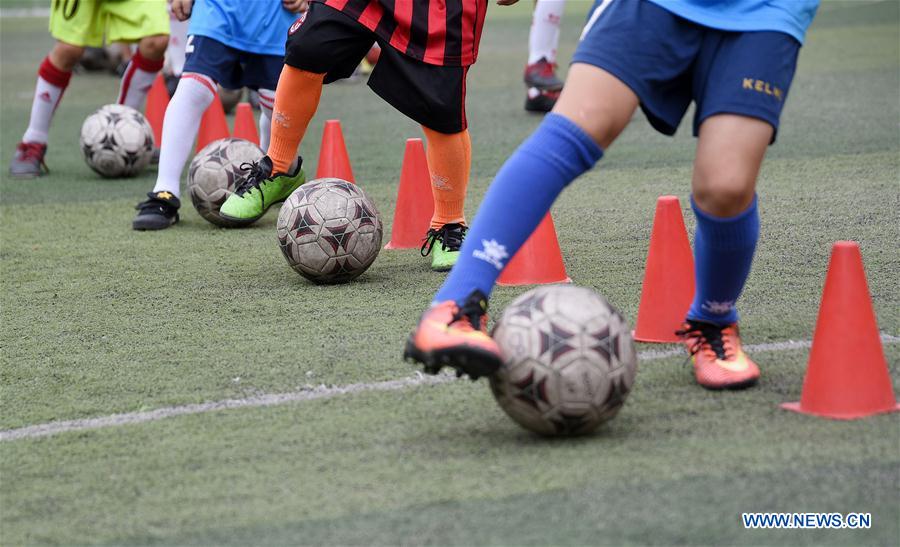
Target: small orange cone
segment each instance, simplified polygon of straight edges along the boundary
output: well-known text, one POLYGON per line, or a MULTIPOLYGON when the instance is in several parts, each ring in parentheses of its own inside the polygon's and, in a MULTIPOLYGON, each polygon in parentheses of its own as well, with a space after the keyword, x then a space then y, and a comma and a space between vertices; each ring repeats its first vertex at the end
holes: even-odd
POLYGON ((161 146, 163 124, 165 113, 170 99, 163 75, 160 72, 155 79, 147 95, 145 111, 145 115, 153 131, 156 147, 161 146))
POLYGON ((419 248, 429 228, 434 209, 429 172, 423 141, 419 138, 407 139, 400 178, 390 240, 384 249, 400 249, 419 248))
POLYGON ((571 279, 567 275, 551 215, 548 212, 536 229, 525 243, 512 258, 503 271, 498 281, 499 285, 522 285, 564 283, 570 283, 571 279))
POLYGON ((258 146, 260 143, 260 138, 251 105, 245 102, 237 104, 234 124, 233 137, 243 139, 252 142, 258 146))
POLYGON ((316 178, 333 177, 356 183, 355 182, 339 120, 326 120, 317 168, 316 178))
POLYGON ((834 244, 825 283, 800 401, 782 404, 783 408, 805 414, 838 419, 856 419, 876 414, 900 411, 893 389, 868 288, 859 246, 856 242, 840 241, 834 244))
POLYGON ((204 113, 201 119, 197 140, 196 150, 200 150, 208 144, 216 140, 229 137, 229 131, 222 104, 218 94, 215 94, 213 101, 204 113))
POLYGON ((681 329, 694 294, 694 263, 679 200, 676 196, 661 196, 658 200, 652 230, 634 336, 635 341, 663 343, 680 342, 674 331, 681 329))

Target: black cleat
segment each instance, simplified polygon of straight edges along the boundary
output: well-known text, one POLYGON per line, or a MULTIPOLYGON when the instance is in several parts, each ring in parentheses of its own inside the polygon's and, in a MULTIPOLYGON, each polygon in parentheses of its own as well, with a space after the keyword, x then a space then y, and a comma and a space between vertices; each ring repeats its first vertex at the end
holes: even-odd
POLYGON ((551 111, 556 103, 560 95, 560 91, 546 90, 542 90, 532 87, 527 90, 527 94, 524 109, 530 112, 546 113, 551 111))
POLYGON ((147 230, 161 230, 169 227, 179 221, 178 209, 180 208, 180 200, 169 192, 165 191, 148 193, 148 200, 139 203, 135 208, 139 211, 133 222, 133 229, 142 231, 147 230))

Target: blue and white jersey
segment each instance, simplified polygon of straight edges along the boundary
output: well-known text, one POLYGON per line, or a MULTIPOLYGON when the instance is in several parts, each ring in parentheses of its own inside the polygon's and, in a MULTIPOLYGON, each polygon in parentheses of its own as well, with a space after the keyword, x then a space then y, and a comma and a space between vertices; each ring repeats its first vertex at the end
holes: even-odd
POLYGON ((281 0, 196 0, 193 6, 188 34, 212 38, 230 47, 247 52, 268 55, 284 55, 288 29, 299 16, 284 9, 281 0))
POLYGON ((819 0, 649 0, 661 7, 679 16, 704 26, 727 31, 777 31, 786 33, 803 43, 806 31, 813 19, 819 4, 819 0))

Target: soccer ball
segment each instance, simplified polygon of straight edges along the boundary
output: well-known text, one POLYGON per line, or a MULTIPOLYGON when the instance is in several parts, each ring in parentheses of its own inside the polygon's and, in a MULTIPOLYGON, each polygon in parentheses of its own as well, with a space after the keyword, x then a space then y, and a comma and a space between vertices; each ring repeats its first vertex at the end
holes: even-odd
POLYGON ((492 335, 499 346, 504 361, 498 373, 490 379, 492 392, 500 406, 512 419, 525 428, 540 434, 552 436, 566 436, 587 434, 617 415, 632 387, 637 369, 637 358, 629 327, 621 315, 603 297, 588 289, 569 285, 556 285, 537 288, 522 295, 506 308, 492 335))
POLYGON ((86 119, 81 128, 80 145, 88 166, 103 177, 112 178, 130 177, 136 175, 146 167, 152 158, 154 146, 153 131, 146 119, 140 112, 128 106, 116 104, 110 104, 102 107, 86 119))
POLYGON ((351 280, 363 273, 374 261, 380 251, 383 232, 382 221, 375 205, 363 190, 352 183, 337 178, 324 178, 311 181, 301 186, 290 195, 281 208, 277 223, 277 236, 281 250, 290 266, 302 276, 316 283, 339 283, 351 280))
POLYGON ((203 218, 215 225, 225 227, 236 227, 253 223, 226 219, 219 214, 222 205, 244 178, 246 174, 240 165, 259 161, 265 154, 256 144, 246 140, 234 138, 224 138, 212 142, 195 155, 189 167, 187 189, 194 207, 203 218))

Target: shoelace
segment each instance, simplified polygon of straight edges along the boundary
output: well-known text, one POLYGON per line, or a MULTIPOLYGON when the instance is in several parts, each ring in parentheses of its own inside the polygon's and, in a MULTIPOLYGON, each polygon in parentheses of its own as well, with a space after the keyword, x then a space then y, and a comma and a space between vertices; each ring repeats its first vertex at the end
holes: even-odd
POLYGON ((678 330, 675 334, 684 338, 693 338, 697 341, 689 348, 690 358, 707 347, 715 354, 717 358, 724 360, 728 358, 732 352, 732 348, 726 348, 725 340, 723 334, 731 327, 721 327, 712 324, 697 322, 682 330, 678 330))
POLYGON ((438 240, 440 240, 442 250, 458 251, 460 249, 466 233, 467 227, 457 223, 446 224, 438 229, 430 229, 426 235, 422 246, 419 253, 424 257, 430 254, 438 240))
POLYGON ((239 168, 243 171, 247 173, 247 175, 236 189, 235 193, 240 196, 254 189, 259 189, 261 182, 272 176, 260 164, 260 162, 245 162, 240 164, 239 168))
POLYGON ((39 143, 23 143, 18 144, 17 149, 21 154, 21 159, 25 161, 36 161, 48 172, 50 172, 44 161, 44 155, 45 147, 39 143))
POLYGON ((462 306, 461 305, 453 316, 452 323, 465 319, 471 325, 474 330, 481 330, 482 326, 481 324, 482 318, 485 314, 485 310, 481 301, 469 300, 462 306))

